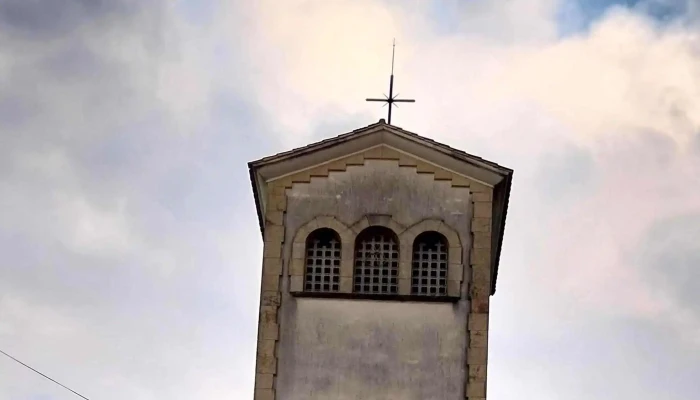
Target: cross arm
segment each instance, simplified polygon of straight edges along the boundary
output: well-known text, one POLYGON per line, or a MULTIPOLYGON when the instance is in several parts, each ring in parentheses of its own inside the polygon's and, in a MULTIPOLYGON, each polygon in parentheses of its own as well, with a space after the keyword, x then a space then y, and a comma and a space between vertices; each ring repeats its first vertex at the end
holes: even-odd
POLYGON ((367 98, 366 101, 382 102, 386 102, 387 100, 388 99, 371 98, 367 98))
POLYGON ((416 101, 413 99, 394 99, 393 102, 408 102, 413 103, 416 101))

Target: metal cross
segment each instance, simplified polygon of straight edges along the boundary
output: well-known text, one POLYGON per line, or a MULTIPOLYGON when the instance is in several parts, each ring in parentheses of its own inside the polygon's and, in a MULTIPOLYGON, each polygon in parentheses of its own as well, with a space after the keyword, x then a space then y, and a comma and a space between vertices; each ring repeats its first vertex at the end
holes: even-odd
POLYGON ((393 72, 394 66, 395 42, 395 38, 392 47, 392 61, 390 81, 389 96, 384 95, 385 99, 377 98, 367 98, 366 101, 371 102, 383 102, 389 105, 388 112, 388 124, 391 124, 392 107, 395 105, 394 103, 404 102, 409 103, 413 103, 416 101, 413 99, 398 99, 398 93, 395 97, 393 94, 393 86, 394 76, 393 72))

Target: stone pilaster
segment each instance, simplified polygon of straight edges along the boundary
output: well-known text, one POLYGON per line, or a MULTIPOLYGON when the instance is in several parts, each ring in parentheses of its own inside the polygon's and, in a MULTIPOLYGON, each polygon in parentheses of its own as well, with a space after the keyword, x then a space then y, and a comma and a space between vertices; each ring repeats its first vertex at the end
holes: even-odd
POLYGON ((470 260, 470 287, 469 291, 470 311, 468 326, 468 343, 467 356, 468 372, 466 392, 466 397, 470 400, 485 400, 486 396, 487 375, 489 302, 491 290, 491 244, 492 188, 477 182, 469 182, 473 206, 472 211, 470 260))
POLYGON ((258 343, 256 357, 256 367, 254 400, 275 400, 275 381, 277 370, 277 342, 279 338, 279 331, 278 312, 281 300, 280 283, 283 262, 282 253, 285 232, 284 219, 284 214, 286 210, 286 196, 284 186, 272 185, 268 188, 267 210, 265 227, 261 287, 260 312, 258 326, 258 343))

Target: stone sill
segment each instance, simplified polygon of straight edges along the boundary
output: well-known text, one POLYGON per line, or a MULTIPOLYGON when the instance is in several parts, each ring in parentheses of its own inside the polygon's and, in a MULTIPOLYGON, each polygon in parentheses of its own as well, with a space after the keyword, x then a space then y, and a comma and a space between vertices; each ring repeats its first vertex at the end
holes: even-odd
POLYGON ((401 301, 402 302, 417 302, 432 303, 436 302, 447 303, 454 303, 460 300, 460 296, 450 296, 446 295, 438 296, 414 295, 390 294, 368 294, 352 293, 330 292, 289 292, 293 297, 306 298, 340 299, 359 300, 401 301))

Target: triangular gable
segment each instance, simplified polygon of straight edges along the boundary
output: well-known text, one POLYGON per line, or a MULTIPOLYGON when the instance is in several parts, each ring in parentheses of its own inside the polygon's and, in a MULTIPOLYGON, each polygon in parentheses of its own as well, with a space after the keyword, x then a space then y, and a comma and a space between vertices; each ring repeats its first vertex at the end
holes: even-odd
POLYGON ((481 214, 487 213, 492 222, 494 237, 492 265, 494 290, 507 209, 513 171, 499 165, 399 128, 387 124, 381 119, 380 122, 345 134, 300 148, 268 157, 249 163, 249 167, 261 231, 264 235, 268 193, 268 187, 273 186, 278 190, 291 187, 295 183, 307 183, 313 177, 327 176, 332 171, 344 171, 350 165, 364 165, 365 161, 374 159, 395 160, 403 167, 415 167, 417 173, 432 174, 436 180, 450 181, 452 186, 469 187, 475 199, 475 210, 481 214))

